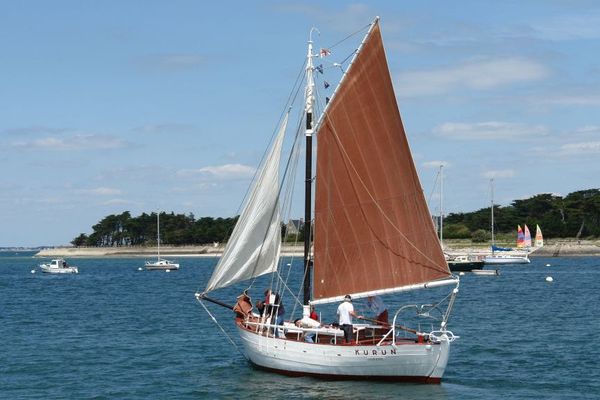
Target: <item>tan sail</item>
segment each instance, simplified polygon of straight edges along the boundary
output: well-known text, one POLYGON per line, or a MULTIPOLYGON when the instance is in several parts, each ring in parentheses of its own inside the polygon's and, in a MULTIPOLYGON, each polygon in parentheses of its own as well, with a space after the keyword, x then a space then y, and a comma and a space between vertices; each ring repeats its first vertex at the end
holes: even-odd
POLYGON ((385 55, 379 26, 377 22, 356 57, 326 110, 318 130, 314 248, 314 277, 313 298, 317 301, 349 294, 392 291, 445 278, 451 275, 439 244, 418 178, 400 116, 385 55))

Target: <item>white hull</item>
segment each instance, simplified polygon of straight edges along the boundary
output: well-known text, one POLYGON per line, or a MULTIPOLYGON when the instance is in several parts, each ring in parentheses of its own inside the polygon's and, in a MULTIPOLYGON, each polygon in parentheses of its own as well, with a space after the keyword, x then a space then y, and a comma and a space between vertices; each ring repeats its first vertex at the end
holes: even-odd
POLYGON ((170 262, 171 261, 163 260, 159 260, 161 261, 153 262, 146 262, 145 267, 148 270, 178 270, 179 268, 179 264, 170 262))
POLYGON ((40 264, 40 268, 43 273, 58 274, 77 274, 78 272, 78 268, 76 267, 71 267, 61 268, 51 267, 45 264, 40 264))
POLYGON ((531 262, 527 256, 487 256, 483 259, 485 264, 497 265, 504 264, 527 264, 531 262))
POLYGON ((443 340, 439 343, 399 342, 395 347, 390 344, 378 346, 374 345, 344 345, 314 344, 258 335, 238 326, 244 352, 250 362, 261 368, 288 375, 300 376, 304 375, 336 379, 374 379, 439 383, 444 373, 448 360, 450 345, 449 340, 443 340))

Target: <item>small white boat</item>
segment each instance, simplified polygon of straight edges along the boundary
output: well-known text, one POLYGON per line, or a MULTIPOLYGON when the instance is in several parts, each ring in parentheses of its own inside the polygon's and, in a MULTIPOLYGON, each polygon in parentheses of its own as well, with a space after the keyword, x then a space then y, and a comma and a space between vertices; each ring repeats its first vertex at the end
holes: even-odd
POLYGON ((55 274, 78 273, 78 268, 75 266, 69 266, 67 262, 63 259, 53 259, 50 263, 44 264, 40 264, 39 266, 43 273, 48 273, 55 274))
POLYGON ((145 266, 147 270, 179 270, 179 264, 162 258, 160 256, 160 214, 158 211, 157 216, 157 261, 146 261, 145 266))
POLYGON ((179 269, 179 265, 178 263, 174 263, 168 260, 162 259, 159 258, 157 261, 146 261, 145 266, 146 270, 177 270, 179 269))
POLYGON ((484 258, 484 264, 498 265, 501 264, 527 264, 531 262, 527 255, 503 255, 493 254, 484 258))

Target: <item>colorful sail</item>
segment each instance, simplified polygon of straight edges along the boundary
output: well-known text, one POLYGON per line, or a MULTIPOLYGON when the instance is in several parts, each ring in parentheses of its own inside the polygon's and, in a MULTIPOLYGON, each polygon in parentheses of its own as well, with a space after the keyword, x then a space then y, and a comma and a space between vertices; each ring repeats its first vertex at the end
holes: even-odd
POLYGON ((540 229, 539 225, 536 225, 535 248, 536 247, 543 247, 544 245, 544 240, 542 234, 541 227, 540 229))
POLYGON ((346 294, 362 297, 370 293, 385 293, 403 290, 451 276, 431 219, 406 138, 385 56, 379 25, 376 23, 347 72, 326 109, 318 129, 314 249, 314 303, 334 301, 346 294))
POLYGON ((517 246, 518 248, 522 248, 525 246, 524 241, 524 234, 522 229, 520 225, 518 225, 517 238, 517 246))
POLYGON ((525 223, 524 228, 524 247, 528 248, 532 247, 532 241, 530 232, 528 227, 525 223))

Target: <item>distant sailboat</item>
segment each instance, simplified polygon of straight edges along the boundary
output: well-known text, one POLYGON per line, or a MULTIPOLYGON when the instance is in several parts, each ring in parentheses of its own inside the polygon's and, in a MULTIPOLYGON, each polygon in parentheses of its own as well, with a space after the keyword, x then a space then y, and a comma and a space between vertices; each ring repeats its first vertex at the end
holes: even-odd
MULTIPOLYGON (((496 254, 496 251, 511 251, 512 249, 498 247, 495 245, 494 226, 494 190, 493 179, 490 179, 491 207, 491 238, 492 242, 491 247, 492 254, 484 258, 484 263, 487 264, 497 265, 502 264, 517 264, 530 263, 530 261, 526 254, 523 256, 519 254, 496 254)), ((519 225, 519 230, 521 229, 519 225)))
POLYGON ((541 229, 539 225, 536 225, 535 248, 543 247, 544 245, 544 241, 541 229))
POLYGON ((179 270, 179 264, 162 258, 160 256, 160 212, 157 212, 157 261, 146 261, 145 266, 146 270, 179 270))
POLYGON ((527 225, 525 223, 524 228, 524 247, 528 249, 532 247, 532 241, 530 231, 527 225))
POLYGON ((521 248, 525 247, 525 239, 523 231, 520 225, 518 225, 517 234, 517 248, 521 248))
MULTIPOLYGON (((306 78, 305 101, 299 110, 303 123, 293 132, 296 139, 304 137, 306 142, 303 278, 299 290, 289 290, 285 274, 280 274, 281 214, 287 207, 287 185, 292 184, 294 176, 286 169, 283 178, 279 177, 283 139, 288 118, 286 114, 256 177, 231 237, 204 291, 196 293, 196 297, 215 323, 219 323, 204 303, 210 302, 232 309, 241 351, 251 364, 262 369, 287 375, 343 379, 374 379, 439 383, 447 365, 451 343, 456 337, 447 329, 448 318, 458 291, 459 279, 449 271, 425 201, 402 124, 385 55, 378 19, 375 19, 359 48, 354 47, 353 57, 333 95, 317 120, 316 98, 313 72, 322 72, 323 66, 313 66, 314 59, 328 50, 313 51, 313 41, 309 39, 305 68, 306 78), (430 295, 425 304, 406 304, 390 312, 390 324, 378 322, 323 326, 309 318, 310 306, 365 298, 371 296, 424 290, 439 287, 441 301, 431 304, 430 295), (259 315, 250 297, 251 282, 232 306, 208 296, 216 290, 270 273, 272 282, 259 315), (273 293, 277 292, 302 308, 303 317, 291 322, 280 322, 277 311, 280 304, 273 293), (318 139, 316 179, 312 171, 313 136, 318 139), (313 214, 312 184, 316 189, 313 214), (405 327, 407 317, 413 328, 405 327)), ((298 154, 295 147, 288 153, 296 166, 293 155, 298 154)))

